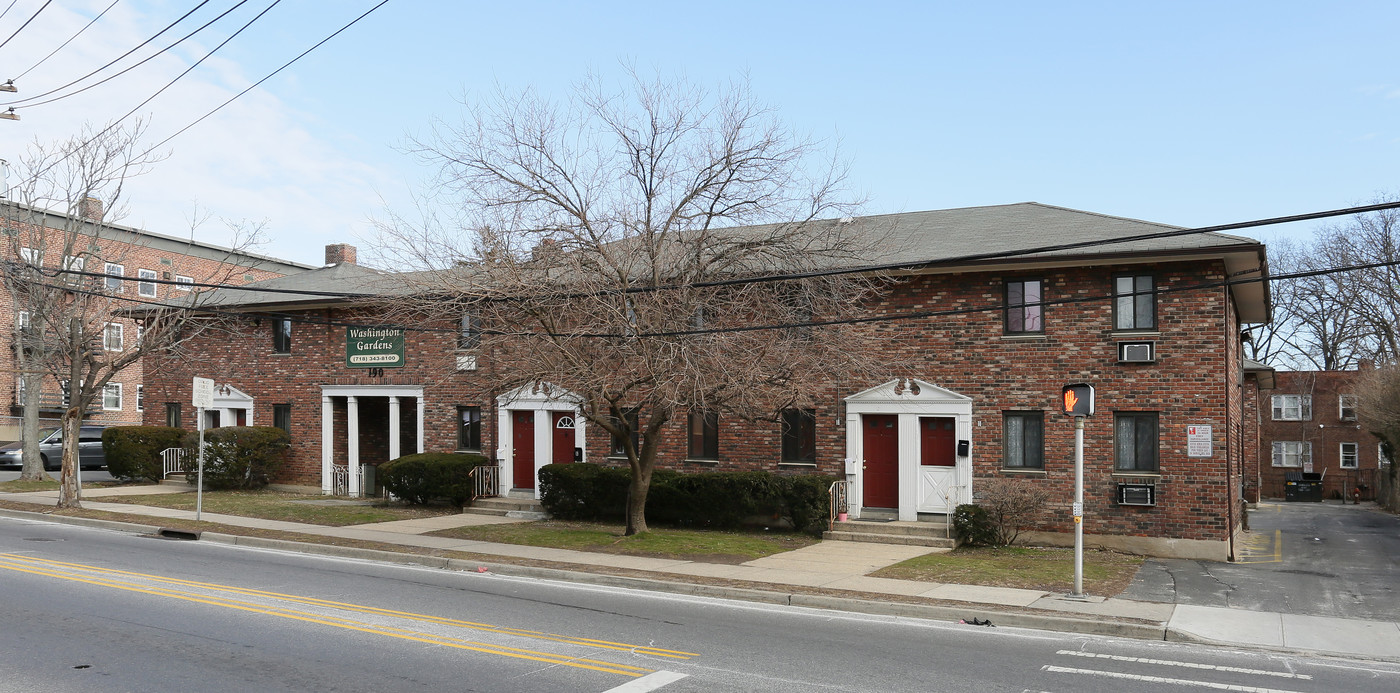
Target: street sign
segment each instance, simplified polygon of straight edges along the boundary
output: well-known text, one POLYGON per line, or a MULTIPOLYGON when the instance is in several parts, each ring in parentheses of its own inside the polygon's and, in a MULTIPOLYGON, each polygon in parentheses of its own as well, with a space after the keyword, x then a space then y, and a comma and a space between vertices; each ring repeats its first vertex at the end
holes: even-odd
POLYGON ((1095 391, 1092 385, 1082 383, 1066 385, 1062 391, 1062 410, 1065 415, 1077 417, 1092 416, 1095 412, 1095 391))
POLYGON ((214 381, 208 378, 194 377, 192 386, 193 394, 193 406, 197 408, 213 408, 214 381))

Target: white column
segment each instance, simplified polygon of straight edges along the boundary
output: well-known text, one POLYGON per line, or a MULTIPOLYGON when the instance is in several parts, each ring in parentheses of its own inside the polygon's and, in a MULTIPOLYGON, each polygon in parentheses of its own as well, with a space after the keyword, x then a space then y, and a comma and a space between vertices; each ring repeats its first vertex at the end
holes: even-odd
POLYGON ((535 414, 534 434, 535 444, 535 455, 531 474, 535 477, 534 484, 534 498, 539 499, 538 469, 552 462, 553 434, 553 412, 543 409, 536 409, 535 414))
POLYGON ((426 452, 424 433, 425 411, 425 399, 422 395, 415 396, 416 408, 416 452, 421 453, 426 452))
POLYGON ((400 398, 392 395, 389 399, 389 454, 388 456, 390 460, 397 459, 400 455, 401 442, 400 437, 401 430, 400 421, 401 417, 400 406, 400 398))
POLYGON ((863 422, 860 413, 847 412, 845 425, 846 445, 846 459, 855 460, 855 474, 846 476, 849 483, 847 487, 849 518, 860 518, 863 505, 863 422))
POLYGON ((358 403, 356 396, 347 396, 347 446, 349 473, 348 492, 351 497, 358 497, 362 494, 359 455, 359 439, 358 403))
POLYGON ((321 436, 322 458, 322 492, 328 495, 334 492, 333 453, 333 402, 331 396, 323 395, 321 399, 321 423, 322 427, 321 436))
POLYGON ((916 521, 919 485, 919 438, 920 434, 918 414, 899 414, 898 419, 898 468, 897 475, 899 487, 898 492, 898 521, 916 521))
POLYGON ((575 437, 574 444, 576 448, 582 448, 584 457, 578 462, 587 462, 587 454, 586 437, 584 427, 584 418, 580 409, 576 408, 573 413, 575 425, 575 437))

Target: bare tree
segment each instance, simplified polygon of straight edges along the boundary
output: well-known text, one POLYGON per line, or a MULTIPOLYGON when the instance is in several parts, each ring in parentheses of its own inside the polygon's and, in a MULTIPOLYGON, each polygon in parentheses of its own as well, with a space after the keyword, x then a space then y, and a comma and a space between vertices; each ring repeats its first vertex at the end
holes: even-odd
MULTIPOLYGON (((1364 377, 1358 393, 1357 414, 1362 425, 1381 440, 1386 453, 1394 457, 1400 449, 1400 366, 1392 365, 1369 371, 1364 377)), ((1383 466, 1381 472, 1385 476, 1381 480, 1378 499, 1383 506, 1393 511, 1400 510, 1400 465, 1392 461, 1388 466, 1383 466)))
MULTIPOLYGON (((57 145, 32 144, 18 166, 19 184, 10 189, 13 201, 5 206, 9 258, 3 280, 16 314, 16 361, 24 391, 23 478, 45 478, 37 445, 41 391, 46 384, 57 385, 63 394, 61 423, 63 444, 59 507, 79 507, 81 491, 77 480, 79 431, 87 412, 100 401, 113 377, 154 350, 170 352, 209 321, 191 322, 190 305, 164 306, 140 299, 137 282, 106 274, 109 267, 126 264, 124 258, 140 247, 141 236, 115 224, 122 216, 122 192, 127 180, 146 171, 158 158, 140 146, 141 123, 128 128, 89 129, 57 145), (132 310, 140 310, 140 326, 133 321, 132 310)), ((229 279, 233 264, 225 264, 216 274, 198 279, 215 284, 229 279)))
POLYGON ((814 403, 817 385, 875 365, 853 362, 855 329, 810 324, 852 315, 876 281, 868 276, 851 275, 768 282, 762 278, 852 263, 879 240, 860 222, 817 219, 848 214, 853 204, 841 198, 844 171, 831 158, 815 163, 816 144, 793 136, 741 86, 714 93, 686 83, 633 77, 626 89, 614 93, 595 79, 580 86, 563 106, 528 93, 502 94, 455 127, 439 127, 432 140, 414 143, 421 158, 439 168, 439 188, 449 219, 429 214, 425 223, 405 224, 400 217, 385 225, 387 245, 377 250, 386 264, 438 268, 433 272, 407 274, 412 294, 427 297, 410 308, 443 320, 480 320, 482 353, 497 359, 501 387, 541 387, 572 398, 586 419, 608 433, 631 467, 626 532, 646 531, 645 503, 664 427, 684 414, 773 420, 784 407, 814 403))

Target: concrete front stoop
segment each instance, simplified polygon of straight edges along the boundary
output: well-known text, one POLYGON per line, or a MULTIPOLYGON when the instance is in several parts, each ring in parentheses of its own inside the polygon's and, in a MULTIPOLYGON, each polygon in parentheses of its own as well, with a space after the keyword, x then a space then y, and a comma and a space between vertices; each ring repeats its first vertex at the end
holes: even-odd
POLYGON ((462 512, 470 514, 490 515, 530 520, 546 519, 547 516, 538 500, 531 498, 509 497, 478 498, 462 512))
POLYGON ((858 520, 834 523, 832 530, 823 533, 823 538, 829 540, 947 548, 955 548, 957 544, 956 539, 950 538, 946 522, 863 521, 858 520))

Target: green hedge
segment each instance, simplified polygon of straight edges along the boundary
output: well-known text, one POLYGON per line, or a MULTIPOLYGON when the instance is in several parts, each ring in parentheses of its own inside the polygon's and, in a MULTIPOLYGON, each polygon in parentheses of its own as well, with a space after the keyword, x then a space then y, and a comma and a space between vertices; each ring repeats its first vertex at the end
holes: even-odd
POLYGON ((158 482, 163 478, 164 472, 161 454, 165 449, 181 447, 184 431, 178 428, 166 427, 124 426, 107 428, 103 431, 102 442, 109 473, 115 477, 123 479, 146 479, 158 482))
POLYGON ((956 537, 964 544, 972 546, 999 545, 999 535, 996 525, 987 509, 976 504, 964 504, 956 506, 953 518, 953 530, 956 537))
POLYGON ((403 456, 378 466, 376 472, 378 481, 393 495, 411 504, 425 504, 435 501, 446 501, 459 508, 469 503, 473 496, 473 482, 469 475, 473 467, 492 464, 484 455, 465 453, 421 453, 403 456))
MULTIPOLYGON (((724 528, 737 527, 756 518, 774 521, 785 521, 797 530, 816 533, 825 528, 829 515, 829 486, 837 477, 822 475, 783 476, 764 472, 708 472, 684 474, 669 470, 655 470, 648 494, 646 511, 649 523, 724 528)), ((539 469, 540 500, 547 512, 558 519, 614 521, 624 520, 630 469, 589 464, 554 464, 539 469)))
MULTIPOLYGON (((204 489, 254 489, 266 486, 275 472, 284 463, 289 446, 289 435, 282 428, 262 426, 242 427, 235 426, 205 430, 204 489)), ((186 479, 192 484, 197 482, 198 452, 199 433, 186 433, 184 438, 186 479)))

